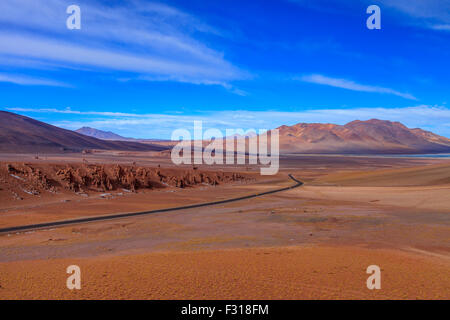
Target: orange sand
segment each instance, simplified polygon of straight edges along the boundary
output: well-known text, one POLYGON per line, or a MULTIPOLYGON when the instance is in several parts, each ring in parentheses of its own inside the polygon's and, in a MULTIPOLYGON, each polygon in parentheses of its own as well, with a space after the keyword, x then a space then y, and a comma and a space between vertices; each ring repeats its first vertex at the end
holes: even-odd
POLYGON ((240 249, 192 252, 168 252, 120 256, 105 256, 88 259, 61 259, 55 260, 6 263, 0 263, 0 299, 196 299, 447 299, 450 294, 450 262, 448 258, 422 255, 394 250, 368 249, 357 247, 282 247, 275 248, 240 249), (66 288, 66 267, 72 264, 80 265, 82 275, 82 289, 71 291, 66 288), (369 290, 366 286, 366 268, 373 263, 381 267, 381 290, 369 290))

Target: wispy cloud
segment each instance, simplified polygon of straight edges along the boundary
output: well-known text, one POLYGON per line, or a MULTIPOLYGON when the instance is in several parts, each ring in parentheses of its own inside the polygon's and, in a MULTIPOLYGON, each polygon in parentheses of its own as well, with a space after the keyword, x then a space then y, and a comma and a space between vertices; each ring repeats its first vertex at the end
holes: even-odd
POLYGON ((375 0, 375 1, 387 7, 390 7, 417 18, 429 18, 444 21, 450 21, 450 2, 447 0, 394 0, 396 1, 388 0, 375 0))
POLYGON ((13 74, 0 73, 0 82, 4 82, 16 84, 20 85, 35 86, 47 86, 66 87, 70 87, 70 85, 61 82, 45 79, 26 76, 13 74))
POLYGON ((378 3, 384 7, 391 8, 408 16, 413 19, 410 22, 417 25, 436 30, 450 30, 450 1, 446 0, 376 0, 373 2, 378 3))
POLYGON ((353 81, 339 78, 334 78, 318 74, 314 74, 310 75, 306 75, 299 77, 294 77, 294 80, 298 80, 306 82, 329 86, 351 90, 354 91, 371 92, 396 95, 406 99, 415 100, 418 99, 410 94, 401 92, 388 88, 376 86, 360 84, 353 81))
POLYGON ((437 30, 441 30, 450 31, 450 24, 440 24, 438 25, 432 25, 431 28, 437 30))
POLYGON ((141 117, 142 115, 130 113, 112 112, 105 112, 87 111, 83 111, 73 110, 70 108, 63 109, 49 108, 22 108, 18 107, 16 108, 6 108, 6 110, 18 112, 46 113, 68 114, 77 115, 95 115, 109 117, 141 117))
POLYGON ((181 79, 185 81, 205 82, 210 81, 218 81, 218 79, 232 79, 235 75, 235 71, 232 66, 224 62, 221 67, 225 69, 220 75, 216 75, 217 69, 210 65, 202 64, 195 64, 158 57, 142 55, 137 55, 127 52, 113 51, 86 47, 60 41, 54 41, 35 37, 31 37, 19 35, 12 35, 0 32, 0 43, 14 43, 14 46, 0 45, 0 53, 34 58, 101 68, 142 73, 152 73, 166 75, 171 75, 174 80, 181 79))
MULTIPOLYGON (((67 2, 62 0, 37 1, 33 0, 1 0, 0 5, 0 22, 11 26, 10 30, 0 32, 0 58, 7 58, 11 61, 25 61, 31 59, 41 65, 49 64, 63 68, 89 68, 93 71, 116 70, 114 71, 133 73, 135 78, 142 76, 157 76, 172 81, 188 82, 198 84, 221 85, 232 92, 234 88, 229 82, 249 77, 248 73, 239 69, 224 58, 224 54, 209 47, 197 39, 197 34, 213 37, 220 37, 220 31, 204 23, 193 16, 167 5, 139 0, 134 0, 125 4, 112 3, 106 6, 99 1, 78 1, 82 11, 82 30, 68 31, 65 26, 67 2)), ((35 63, 28 66, 33 69, 35 63)))
POLYGON ((448 31, 450 23, 450 1, 446 0, 346 0, 339 1, 321 0, 312 1, 308 0, 287 0, 299 5, 318 10, 333 13, 355 13, 355 5, 368 6, 374 4, 378 5, 382 8, 382 13, 387 11, 400 13, 404 18, 395 19, 400 23, 438 30, 443 30, 448 31))
POLYGON ((242 90, 227 82, 222 81, 210 80, 194 80, 177 77, 176 79, 172 77, 160 76, 141 76, 135 79, 118 80, 121 81, 125 81, 138 80, 158 82, 167 81, 175 81, 200 85, 215 85, 220 86, 237 95, 243 96, 247 96, 248 94, 246 91, 242 90))
POLYGON ((420 105, 411 107, 399 108, 380 108, 322 109, 306 110, 295 112, 269 111, 216 111, 204 112, 198 115, 172 114, 144 114, 86 111, 79 111, 70 109, 30 108, 8 108, 7 110, 28 114, 39 113, 59 113, 75 115, 70 120, 53 121, 52 124, 69 129, 77 129, 83 126, 88 126, 103 130, 112 131, 122 135, 141 138, 162 138, 169 139, 173 130, 180 128, 192 129, 194 119, 203 121, 205 128, 217 128, 221 130, 228 128, 259 129, 269 129, 284 125, 292 125, 302 122, 312 123, 310 122, 343 124, 355 120, 366 120, 374 118, 401 122, 411 128, 419 127, 445 136, 450 137, 450 109, 443 106, 420 105), (97 116, 93 120, 92 116, 97 116))

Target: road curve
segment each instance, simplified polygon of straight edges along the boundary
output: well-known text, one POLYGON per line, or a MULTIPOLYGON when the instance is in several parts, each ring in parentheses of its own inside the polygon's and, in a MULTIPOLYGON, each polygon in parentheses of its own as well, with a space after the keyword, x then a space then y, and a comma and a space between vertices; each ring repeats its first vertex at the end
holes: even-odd
POLYGON ((76 219, 51 222, 36 224, 11 227, 0 229, 0 234, 16 232, 32 231, 42 229, 52 228, 65 226, 85 223, 99 221, 103 221, 138 216, 151 214, 184 210, 209 206, 239 201, 276 193, 300 187, 303 183, 291 175, 293 174, 289 174, 288 177, 296 183, 291 186, 277 189, 255 194, 240 197, 217 201, 170 208, 152 210, 148 211, 128 213, 117 214, 98 216, 76 219))

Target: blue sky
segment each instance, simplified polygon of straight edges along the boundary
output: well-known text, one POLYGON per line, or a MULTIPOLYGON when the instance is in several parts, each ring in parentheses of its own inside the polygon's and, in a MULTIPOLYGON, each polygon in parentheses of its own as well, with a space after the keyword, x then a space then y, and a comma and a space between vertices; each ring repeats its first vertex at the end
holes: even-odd
POLYGON ((169 138, 174 129, 191 128, 194 120, 203 120, 206 127, 226 128, 265 129, 302 122, 327 122, 343 124, 349 121, 375 118, 399 121, 410 127, 420 127, 450 137, 450 0, 321 0, 233 1, 200 0, 159 2, 140 0, 129 1, 35 0, 1 0, 0 5, 0 109, 19 113, 69 129, 87 126, 113 131, 122 135, 143 138, 169 138), (81 30, 67 30, 66 25, 66 7, 75 3, 81 7, 81 30), (381 7, 381 30, 367 30, 366 25, 366 9, 371 3, 381 7))

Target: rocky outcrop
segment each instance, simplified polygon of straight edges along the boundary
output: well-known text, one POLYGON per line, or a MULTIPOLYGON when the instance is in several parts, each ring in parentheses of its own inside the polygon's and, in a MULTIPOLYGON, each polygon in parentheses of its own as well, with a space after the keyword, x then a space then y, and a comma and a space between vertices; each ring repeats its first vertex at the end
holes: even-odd
POLYGON ((18 167, 11 164, 7 164, 6 167, 7 173, 12 177, 19 181, 23 182, 24 188, 26 188, 27 192, 34 194, 39 194, 42 190, 55 191, 54 183, 52 181, 41 169, 32 167, 32 166, 25 164, 18 167))
POLYGON ((214 185, 230 182, 247 180, 250 178, 238 173, 212 172, 203 172, 191 169, 168 169, 119 165, 73 164, 68 165, 6 164, 6 174, 11 182, 26 185, 27 190, 32 190, 32 192, 53 191, 60 189, 70 190, 74 192, 83 192, 92 191, 103 192, 124 189, 134 192, 140 189, 153 189, 170 187, 183 188, 190 187, 201 184, 214 185))

